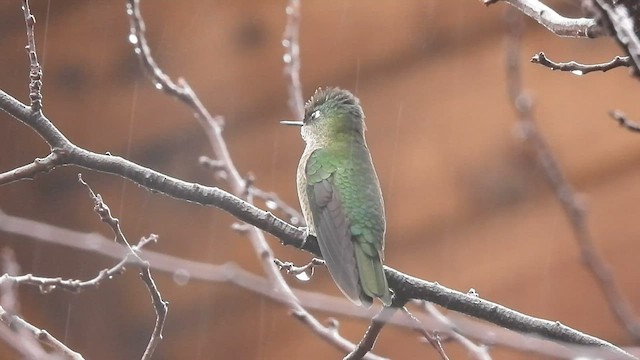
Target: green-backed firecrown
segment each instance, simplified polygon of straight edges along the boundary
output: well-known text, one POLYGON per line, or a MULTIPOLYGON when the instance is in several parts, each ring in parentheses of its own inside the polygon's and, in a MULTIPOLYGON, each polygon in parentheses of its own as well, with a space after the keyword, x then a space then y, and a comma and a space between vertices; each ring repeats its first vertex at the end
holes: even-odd
POLYGON ((386 223, 382 196, 379 183, 364 136, 365 127, 363 111, 357 98, 348 91, 336 88, 317 89, 305 106, 304 121, 284 121, 289 125, 299 125, 306 147, 300 161, 297 172, 298 195, 309 233, 316 236, 328 270, 340 290, 353 302, 359 305, 370 306, 374 298, 378 298, 386 305, 391 305, 391 297, 382 264, 386 223))

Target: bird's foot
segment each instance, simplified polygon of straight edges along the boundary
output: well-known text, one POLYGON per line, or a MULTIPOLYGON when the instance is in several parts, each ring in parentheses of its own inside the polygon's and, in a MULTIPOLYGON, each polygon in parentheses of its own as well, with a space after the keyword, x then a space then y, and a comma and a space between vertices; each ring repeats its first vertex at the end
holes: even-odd
POLYGON ((310 231, 308 227, 304 226, 305 227, 299 227, 298 229, 303 231, 304 233, 304 238, 300 246, 300 248, 304 248, 305 245, 307 240, 311 234, 310 235, 310 231))

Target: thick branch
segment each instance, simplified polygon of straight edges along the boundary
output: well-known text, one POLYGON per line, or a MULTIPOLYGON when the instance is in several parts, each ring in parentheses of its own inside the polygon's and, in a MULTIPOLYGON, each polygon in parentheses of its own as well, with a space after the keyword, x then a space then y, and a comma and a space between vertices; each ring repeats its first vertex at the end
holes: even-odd
MULTIPOLYGON (((119 157, 97 154, 78 147, 69 142, 41 112, 35 113, 0 89, 0 108, 6 111, 20 121, 31 127, 54 147, 64 149, 64 164, 77 166, 123 177, 153 192, 158 192, 177 199, 189 201, 205 206, 217 207, 227 212, 240 220, 262 229, 280 239, 282 244, 296 247, 321 257, 316 239, 311 237, 305 241, 303 230, 294 227, 266 212, 220 189, 182 181, 156 172, 119 157)), ((391 287, 396 295, 404 299, 419 299, 429 301, 450 309, 520 332, 540 335, 548 339, 576 345, 587 345, 583 352, 590 353, 598 349, 606 353, 618 354, 619 358, 632 359, 636 358, 609 343, 554 322, 531 317, 499 305, 429 282, 407 275, 386 266, 385 271, 391 287)))
POLYGON ((606 299, 610 309, 619 321, 635 339, 640 339, 640 324, 631 306, 616 283, 613 275, 608 265, 600 255, 595 246, 593 237, 588 226, 586 211, 578 200, 572 187, 554 156, 553 152, 538 129, 532 108, 532 101, 523 91, 520 69, 519 50, 522 26, 519 14, 511 10, 507 15, 509 30, 509 40, 507 50, 507 77, 508 95, 517 114, 519 123, 526 140, 531 147, 551 189, 562 207, 572 228, 575 237, 581 252, 582 258, 587 268, 592 274, 606 299))
POLYGON ((611 1, 599 0, 593 0, 593 4, 602 12, 604 21, 610 31, 615 37, 617 41, 631 59, 631 65, 633 66, 634 74, 637 78, 640 78, 640 40, 636 31, 640 27, 639 12, 638 7, 636 2, 611 1))
POLYGON ((579 37, 594 38, 604 35, 603 30, 594 19, 586 18, 578 18, 576 19, 563 17, 554 10, 538 0, 484 0, 484 5, 490 5, 500 1, 505 2, 516 8, 527 16, 533 19, 558 36, 565 37, 579 37))

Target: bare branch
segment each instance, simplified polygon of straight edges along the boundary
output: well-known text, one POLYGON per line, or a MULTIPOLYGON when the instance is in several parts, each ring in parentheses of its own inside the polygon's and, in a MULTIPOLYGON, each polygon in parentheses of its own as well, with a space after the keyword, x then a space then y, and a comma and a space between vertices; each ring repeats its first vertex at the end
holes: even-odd
POLYGON ((601 11, 611 32, 615 37, 619 44, 631 58, 631 64, 634 70, 634 75, 640 79, 640 40, 635 30, 640 27, 640 21, 638 18, 639 14, 631 14, 630 8, 634 2, 627 5, 623 2, 617 2, 613 1, 611 4, 607 1, 603 0, 592 0, 593 4, 601 11))
MULTIPOLYGON (((132 41, 135 51, 144 67, 155 83, 162 86, 155 86, 169 95, 177 98, 182 101, 193 110, 197 119, 208 137, 213 150, 220 165, 227 175, 226 180, 230 185, 234 194, 240 198, 244 197, 250 200, 252 195, 249 190, 252 182, 246 181, 240 174, 234 164, 223 137, 221 125, 223 121, 221 117, 212 117, 194 92, 185 80, 181 79, 176 84, 161 70, 153 59, 145 37, 144 31, 145 27, 139 8, 139 0, 128 0, 127 9, 131 26, 131 40, 135 37, 136 41, 132 41)), ((258 228, 252 227, 247 234, 269 280, 275 288, 284 295, 284 301, 290 308, 295 317, 322 338, 339 349, 346 352, 350 351, 355 345, 343 338, 335 331, 324 326, 301 306, 299 301, 275 265, 273 253, 266 240, 263 233, 258 228)), ((267 213, 273 218, 273 214, 267 213)))
MULTIPOLYGON (((276 193, 264 191, 253 184, 250 184, 247 195, 262 200, 268 209, 274 211, 279 211, 286 216, 286 220, 294 226, 300 226, 304 225, 304 219, 301 213, 282 200, 276 193)), ((212 171, 217 180, 229 180, 225 170, 226 166, 223 161, 212 159, 207 156, 201 156, 197 159, 199 163, 212 171)), ((245 181, 245 186, 248 184, 245 181)))
POLYGON ((547 58, 543 52, 540 52, 533 56, 530 61, 533 63, 539 64, 554 70, 570 72, 575 75, 583 75, 592 72, 604 72, 619 67, 631 67, 630 57, 626 56, 623 57, 619 56, 615 56, 611 61, 598 64, 582 64, 574 61, 566 62, 555 62, 547 58))
POLYGON ((61 289, 75 293, 80 292, 89 288, 96 288, 105 280, 124 273, 124 266, 128 259, 124 258, 120 263, 109 269, 105 269, 99 272, 97 276, 91 279, 84 281, 72 279, 52 278, 39 277, 29 274, 17 276, 13 276, 6 274, 0 275, 0 285, 4 285, 13 286, 21 284, 31 285, 39 287, 42 293, 48 293, 55 289, 61 289))
POLYGON ((390 318, 395 314, 398 309, 397 307, 383 307, 381 311, 372 319, 370 325, 361 340, 353 351, 345 356, 343 360, 358 360, 363 358, 368 352, 372 350, 381 331, 385 324, 389 322, 390 318))
POLYGON ((449 360, 449 359, 442 345, 441 340, 439 336, 435 331, 433 334, 428 331, 417 317, 407 309, 406 306, 402 308, 403 312, 406 316, 406 318, 414 324, 414 329, 422 335, 425 341, 429 343, 436 351, 439 355, 442 360, 449 360))
POLYGON ((595 38, 604 35, 603 29, 597 23, 594 19, 586 18, 580 18, 576 19, 563 17, 554 10, 538 0, 483 0, 483 3, 487 6, 501 1, 509 4, 539 23, 558 36, 564 37, 589 38, 595 38))
POLYGON ((274 259, 274 263, 279 268, 277 269, 286 271, 287 274, 291 274, 300 280, 306 281, 310 279, 313 275, 315 266, 324 266, 325 264, 324 260, 317 258, 313 258, 310 262, 305 265, 301 266, 296 266, 291 262, 283 262, 278 259, 274 259))
POLYGON ((633 132, 640 132, 640 124, 637 122, 631 120, 622 112, 618 110, 612 110, 614 111, 610 111, 609 115, 619 123, 619 125, 633 132))
POLYGON ((506 52, 508 91, 519 121, 521 130, 526 140, 533 150, 550 186, 563 209, 571 225, 579 247, 583 261, 602 290, 611 311, 634 339, 640 340, 640 324, 637 317, 629 303, 618 286, 610 269, 596 249, 592 235, 588 228, 586 211, 577 198, 573 189, 561 169, 546 141, 538 129, 532 110, 532 101, 523 91, 520 71, 519 48, 522 30, 521 17, 514 11, 509 11, 507 15, 509 36, 508 46, 506 52))
POLYGON ((300 18, 300 0, 289 0, 286 8, 287 22, 283 36, 282 44, 285 49, 285 53, 282 58, 285 64, 285 72, 289 81, 288 85, 289 97, 289 106, 296 120, 302 120, 304 116, 304 102, 300 77, 300 68, 301 64, 300 59, 299 40, 300 18))
POLYGON ((25 19, 28 44, 27 47, 27 51, 29 56, 30 66, 30 71, 29 76, 30 80, 29 89, 29 95, 31 103, 31 107, 33 111, 40 111, 42 108, 42 96, 41 92, 42 84, 42 69, 38 61, 35 42, 34 25, 35 27, 35 18, 31 13, 28 0, 22 0, 23 4, 22 7, 25 19))
MULTIPOLYGON (((62 289, 74 293, 78 293, 91 288, 97 288, 105 280, 110 280, 117 276, 122 275, 125 270, 125 265, 132 262, 131 257, 133 257, 130 251, 123 259, 111 268, 101 270, 94 278, 83 281, 74 279, 48 278, 35 276, 31 274, 21 275, 13 275, 7 272, 0 276, 0 287, 7 287, 12 288, 16 285, 21 285, 21 284, 37 286, 44 293, 48 293, 55 289, 62 289)), ((141 239, 137 245, 131 246, 132 252, 138 253, 145 245, 151 242, 156 242, 157 235, 153 235, 141 239)), ((139 258, 136 258, 135 263, 140 264, 139 258)))
MULTIPOLYGON (((179 199, 193 202, 206 206, 214 206, 224 210, 235 217, 273 235, 281 240, 282 244, 296 247, 316 255, 321 256, 316 238, 311 237, 307 238, 304 231, 287 223, 260 209, 222 190, 176 179, 143 167, 120 157, 97 154, 78 147, 68 141, 43 114, 33 114, 27 106, 0 90, 0 107, 18 120, 30 126, 46 140, 65 148, 63 163, 121 176, 147 189, 179 199)), ((636 358, 609 343, 554 322, 530 317, 494 303, 452 290, 437 284, 419 279, 385 266, 385 271, 390 287, 397 296, 406 299, 420 299, 432 302, 449 309, 491 322, 506 328, 526 333, 538 334, 548 339, 576 345, 587 345, 585 351, 590 353, 598 349, 606 353, 611 352, 617 354, 622 358, 636 358)), ((328 329, 324 336, 332 336, 328 329)))
POLYGON ((43 360, 59 360, 63 357, 56 353, 50 354, 43 348, 44 344, 41 343, 30 334, 27 330, 19 331, 13 331, 6 326, 0 326, 0 339, 4 341, 5 344, 12 348, 26 359, 43 360))
MULTIPOLYGON (((556 357, 573 358, 583 355, 590 355, 611 353, 602 341, 598 347, 588 346, 573 346, 571 341, 549 342, 562 336, 546 330, 557 323, 528 317, 511 310, 494 309, 497 305, 475 296, 447 289, 437 284, 413 278, 416 282, 416 296, 431 298, 433 302, 445 307, 447 303, 456 311, 489 321, 498 321, 504 329, 498 329, 487 324, 480 324, 471 320, 468 316, 460 316, 455 319, 455 324, 460 331, 482 342, 490 343, 556 357), (516 334, 505 330, 513 327, 521 322, 522 330, 516 334), (483 309, 474 309, 474 298, 483 309), (538 336, 532 337, 527 335, 537 329, 538 336), (421 288, 423 282, 433 288, 421 288)), ((152 268, 166 273, 181 281, 202 281, 225 282, 235 285, 279 302, 286 302, 286 297, 275 290, 266 279, 244 270, 234 263, 227 263, 219 265, 197 262, 147 250, 141 250, 141 256, 149 261, 152 268)), ((88 234, 6 214, 0 211, 0 229, 5 232, 48 243, 103 255, 111 258, 120 259, 129 252, 124 245, 117 244, 101 235, 93 233, 88 234)), ((371 309, 355 307, 344 298, 296 289, 296 295, 304 307, 338 315, 370 319, 375 315, 375 307, 371 309)), ((404 317, 392 317, 390 324, 416 329, 422 326, 404 317)), ((420 321, 436 331, 446 332, 447 328, 443 327, 429 318, 421 316, 420 321)), ((388 277, 392 270, 387 269, 388 277)), ((415 286, 409 283, 405 287, 415 286)))
POLYGON ((267 192, 256 187, 252 186, 250 189, 251 194, 255 197, 260 199, 264 201, 265 205, 269 210, 278 211, 282 212, 290 223, 295 226, 304 226, 305 222, 304 218, 301 213, 280 199, 278 195, 272 192, 267 192))
POLYGON ((56 351, 62 354, 66 357, 75 360, 80 360, 84 359, 82 355, 72 350, 65 345, 46 331, 38 328, 32 325, 17 315, 10 315, 4 308, 0 307, 0 321, 2 322, 14 331, 24 331, 30 334, 33 338, 50 347, 56 351))
MULTIPOLYGON (((72 165, 121 176, 151 190, 184 200, 221 208, 239 219, 270 233, 281 239, 285 245, 292 245, 320 256, 316 240, 312 238, 307 239, 302 231, 222 190, 178 180, 148 169, 116 156, 96 154, 72 144, 41 112, 35 112, 27 106, 0 90, 0 108, 30 127, 42 137, 61 156, 60 165, 72 165)), ((385 270, 391 287, 396 295, 404 299, 422 299, 436 303, 450 309, 468 314, 520 332, 539 335, 547 339, 577 345, 587 345, 578 352, 592 354, 599 351, 606 354, 614 354, 620 358, 635 358, 625 352, 605 341, 586 335, 560 324, 527 316, 493 303, 445 288, 437 284, 415 278, 386 267, 385 270)), ((320 324, 321 336, 331 338, 335 336, 335 331, 320 324)), ((268 248, 259 254, 263 259, 273 261, 268 248)), ((354 345, 347 342, 338 345, 345 349, 352 349, 354 345)), ((306 317, 303 312, 299 318, 312 323, 317 320, 306 317)), ((239 193, 245 188, 237 185, 239 193)), ((277 271, 274 265, 270 264, 271 268, 277 271)), ((194 103, 197 107, 202 104, 194 103)))
POLYGON ((492 360, 485 346, 480 346, 475 344, 463 335, 458 327, 431 304, 430 303, 422 302, 423 308, 435 319, 448 329, 447 335, 449 335, 456 341, 466 348, 477 360, 492 360))
MULTIPOLYGON (((82 178, 78 173, 78 181, 87 188, 94 203, 94 210, 99 216, 102 222, 108 225, 116 237, 116 241, 124 243, 129 250, 131 255, 137 260, 137 264, 141 271, 140 275, 149 292, 156 315, 156 322, 150 339, 141 360, 147 360, 151 358, 155 349, 162 338, 162 333, 168 309, 168 302, 164 301, 161 296, 150 273, 150 267, 148 262, 143 260, 137 253, 137 249, 132 247, 127 240, 122 231, 118 219, 113 217, 108 206, 104 202, 99 194, 95 194, 91 188, 82 178)), ((141 240, 142 246, 150 241, 156 241, 158 236, 152 236, 147 239, 141 240)), ((121 263, 127 263, 125 258, 121 263)))
POLYGON ((44 158, 37 158, 31 163, 3 173, 0 173, 0 185, 6 185, 19 180, 30 180, 35 178, 35 176, 41 173, 47 173, 57 166, 62 164, 61 159, 55 151, 44 158))

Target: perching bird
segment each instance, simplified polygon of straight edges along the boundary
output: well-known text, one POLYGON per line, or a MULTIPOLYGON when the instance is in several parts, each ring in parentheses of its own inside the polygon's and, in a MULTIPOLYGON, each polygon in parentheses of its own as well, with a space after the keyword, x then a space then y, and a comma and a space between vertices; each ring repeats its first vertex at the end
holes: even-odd
POLYGON ((337 88, 318 89, 305 106, 304 121, 283 121, 284 124, 302 126, 301 133, 306 145, 297 170, 298 195, 309 233, 316 236, 328 270, 340 290, 353 302, 359 305, 370 306, 374 298, 378 298, 387 306, 391 304, 391 296, 382 264, 386 223, 380 186, 364 136, 365 127, 363 111, 357 98, 349 91, 337 88))

